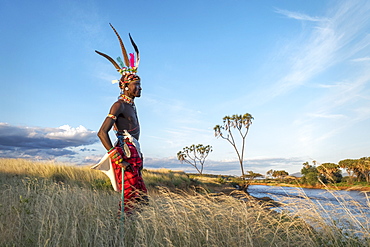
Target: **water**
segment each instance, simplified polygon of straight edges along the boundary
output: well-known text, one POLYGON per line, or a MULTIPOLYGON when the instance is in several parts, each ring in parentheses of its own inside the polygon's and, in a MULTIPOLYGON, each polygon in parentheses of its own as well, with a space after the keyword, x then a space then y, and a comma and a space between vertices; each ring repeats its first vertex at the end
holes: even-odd
POLYGON ((258 198, 264 197, 268 197, 283 204, 280 208, 275 208, 276 211, 286 211, 302 218, 315 227, 320 229, 320 222, 324 222, 333 226, 338 227, 359 235, 370 234, 370 194, 358 191, 332 191, 320 189, 309 189, 293 187, 284 187, 257 185, 250 185, 248 191, 251 195, 258 198))
POLYGON ((338 197, 346 201, 351 201, 355 200, 363 206, 369 206, 369 200, 370 194, 364 192, 358 191, 345 191, 341 190, 337 191, 330 191, 322 189, 310 189, 294 187, 280 187, 276 186, 254 185, 250 185, 248 188, 248 192, 255 197, 264 197, 266 196, 278 201, 282 201, 282 199, 287 198, 306 199, 308 198, 312 200, 319 201, 330 201, 335 203, 338 202, 338 197))

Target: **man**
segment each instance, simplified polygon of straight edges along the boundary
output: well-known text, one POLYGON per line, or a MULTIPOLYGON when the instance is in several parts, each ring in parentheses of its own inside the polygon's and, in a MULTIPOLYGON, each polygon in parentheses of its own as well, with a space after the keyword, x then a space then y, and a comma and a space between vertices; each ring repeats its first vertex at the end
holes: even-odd
POLYGON ((113 104, 98 133, 98 136, 106 149, 110 160, 110 170, 113 170, 113 178, 111 177, 113 187, 118 191, 122 191, 122 166, 124 169, 124 203, 126 212, 133 208, 137 202, 146 201, 147 199, 146 194, 147 190, 144 183, 141 172, 143 165, 143 160, 138 141, 140 133, 140 127, 134 102, 134 99, 141 96, 141 82, 140 77, 136 74, 139 62, 139 53, 136 45, 130 35, 130 40, 136 51, 136 62, 134 54, 130 53, 130 60, 129 60, 121 38, 112 25, 111 26, 119 40, 124 58, 125 66, 118 57, 119 66, 112 58, 105 54, 97 51, 96 52, 109 60, 122 75, 119 84, 121 93, 117 101, 113 104), (108 132, 114 127, 118 141, 112 145, 108 132))

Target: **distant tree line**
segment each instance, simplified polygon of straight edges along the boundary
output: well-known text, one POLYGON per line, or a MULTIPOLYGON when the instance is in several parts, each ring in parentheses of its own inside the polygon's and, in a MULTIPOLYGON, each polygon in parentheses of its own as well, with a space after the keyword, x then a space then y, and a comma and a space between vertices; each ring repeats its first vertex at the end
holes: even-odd
MULTIPOLYGON (((307 162, 303 163, 303 167, 301 170, 302 177, 300 178, 289 176, 288 172, 284 170, 268 170, 265 177, 265 181, 269 179, 280 180, 280 182, 291 183, 297 183, 309 185, 313 186, 323 184, 333 184, 340 183, 351 184, 358 182, 370 183, 370 157, 364 157, 357 159, 347 159, 339 161, 338 164, 332 163, 325 163, 318 165, 316 161, 313 161, 311 165, 307 162), (343 176, 341 168, 345 170, 348 174, 348 176, 343 176)), ((264 177, 262 174, 256 173, 252 171, 247 171, 244 177, 251 180, 264 177)))
POLYGON ((324 163, 316 167, 316 162, 314 161, 312 166, 307 162, 303 163, 303 167, 301 170, 301 174, 303 175, 301 179, 301 183, 305 184, 314 185, 321 183, 334 183, 345 182, 349 183, 358 182, 370 182, 370 157, 365 157, 358 159, 347 159, 339 161, 338 164, 332 163, 324 163), (343 177, 340 168, 345 169, 348 174, 348 179, 343 177))

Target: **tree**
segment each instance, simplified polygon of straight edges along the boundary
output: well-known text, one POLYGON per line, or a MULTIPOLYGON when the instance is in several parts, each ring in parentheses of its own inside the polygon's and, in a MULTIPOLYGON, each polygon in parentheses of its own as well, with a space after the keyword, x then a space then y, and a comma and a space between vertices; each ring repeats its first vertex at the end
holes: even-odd
POLYGON ((216 125, 214 128, 216 138, 220 137, 228 141, 232 145, 236 152, 238 157, 241 169, 242 177, 245 178, 245 174, 243 164, 244 159, 245 141, 247 135, 249 130, 249 128, 252 123, 253 117, 248 113, 243 115, 239 115, 225 116, 223 119, 223 125, 216 125), (233 131, 231 130, 236 130, 239 134, 241 138, 241 147, 238 148, 234 138, 233 131))
POLYGON ((263 175, 259 173, 255 173, 252 171, 247 171, 247 175, 246 173, 245 178, 252 179, 254 179, 258 177, 263 177, 263 175))
POLYGON ((356 177, 359 179, 360 179, 361 175, 357 167, 357 160, 353 159, 346 159, 338 162, 339 167, 345 169, 349 176, 350 183, 351 182, 353 182, 355 176, 356 177))
POLYGON ((289 173, 283 170, 277 171, 274 170, 271 175, 272 175, 272 177, 281 179, 284 178, 284 177, 289 175, 289 173))
POLYGON ((267 171, 266 175, 270 177, 272 177, 272 175, 274 171, 273 169, 269 169, 271 170, 267 171))
POLYGON ((201 144, 196 145, 194 144, 189 147, 184 147, 183 150, 178 152, 177 155, 178 160, 182 163, 185 162, 195 167, 199 174, 202 175, 203 171, 204 165, 205 160, 209 154, 209 153, 213 151, 211 146, 210 145, 204 146, 201 144), (198 161, 199 163, 199 168, 198 165, 198 161))
POLYGON ((341 168, 345 168, 348 173, 351 180, 355 177, 356 177, 358 182, 365 180, 370 183, 370 157, 363 157, 359 159, 348 159, 342 160, 338 163, 341 168))
MULTIPOLYGON (((335 182, 340 182, 342 178, 341 172, 338 165, 334 163, 324 163, 317 167, 317 170, 326 180, 334 183, 335 182)), ((326 182, 325 180, 324 182, 326 182)))
POLYGON ((318 174, 319 175, 315 165, 311 165, 307 162, 305 162, 304 164, 303 162, 303 167, 301 170, 301 174, 303 175, 301 179, 302 183, 306 184, 315 185, 319 182, 318 178, 318 174))
POLYGON ((357 160, 357 167, 358 169, 366 180, 367 184, 368 183, 370 182, 370 157, 364 157, 357 160))

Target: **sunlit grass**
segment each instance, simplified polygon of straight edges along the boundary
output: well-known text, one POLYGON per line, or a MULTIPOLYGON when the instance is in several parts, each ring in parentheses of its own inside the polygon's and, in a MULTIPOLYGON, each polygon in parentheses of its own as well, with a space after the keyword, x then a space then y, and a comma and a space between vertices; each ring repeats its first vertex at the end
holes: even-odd
MULTIPOLYGON (((307 208, 296 208, 300 213, 283 212, 278 213, 267 208, 241 192, 234 192, 234 196, 219 195, 215 196, 202 189, 181 191, 174 185, 169 187, 163 186, 149 192, 150 203, 125 220, 124 236, 120 236, 120 224, 118 216, 118 206, 120 195, 112 190, 102 189, 87 183, 106 178, 104 174, 87 168, 65 167, 47 167, 59 165, 17 160, 0 160, 0 246, 124 246, 151 246, 369 246, 369 234, 365 224, 360 234, 342 231, 339 227, 327 223, 311 205, 307 203, 307 208), (60 172, 65 181, 56 181, 51 170, 60 172), (314 228, 306 222, 300 215, 308 215, 314 228)), ((144 179, 155 186, 155 179, 161 184, 179 180, 186 184, 186 174, 167 171, 146 171, 144 179)))
MULTIPOLYGON (((4 176, 3 180, 7 178, 20 177, 33 177, 49 179, 57 183, 62 184, 74 185, 86 187, 90 187, 96 189, 113 189, 108 178, 105 174, 97 170, 91 169, 90 166, 74 166, 62 163, 48 162, 37 162, 29 160, 19 159, 0 159, 0 171, 4 176)), ((196 180, 190 178, 183 172, 177 172, 166 169, 161 169, 150 171, 143 169, 143 175, 146 184, 149 189, 155 189, 156 186, 163 186, 180 189, 188 189, 198 184, 196 180)))
POLYGON ((30 160, 18 159, 0 159, 0 172, 5 176, 9 178, 15 176, 25 177, 25 176, 51 179, 52 181, 60 183, 66 183, 80 185, 89 185, 93 184, 98 180, 106 180, 107 178, 104 174, 98 171, 91 169, 88 167, 78 167, 67 164, 51 162, 35 162, 30 160))
POLYGON ((307 222, 317 230, 321 232, 327 232, 328 235, 337 236, 332 241, 339 241, 340 243, 345 239, 351 240, 366 239, 365 243, 370 244, 370 202, 369 198, 364 202, 355 201, 348 195, 337 193, 337 191, 328 189, 324 191, 331 194, 331 200, 319 200, 311 199, 305 194, 303 190, 299 190, 298 198, 286 197, 287 198, 281 197, 281 201, 285 204, 281 209, 288 210, 292 216, 293 215, 299 217, 307 222))
POLYGON ((144 168, 143 173, 143 177, 145 181, 146 186, 150 189, 156 188, 159 184, 159 186, 164 186, 170 188, 184 189, 183 190, 189 189, 198 184, 197 180, 191 179, 190 179, 188 175, 187 176, 184 172, 172 171, 167 169, 149 170, 145 170, 144 168))

